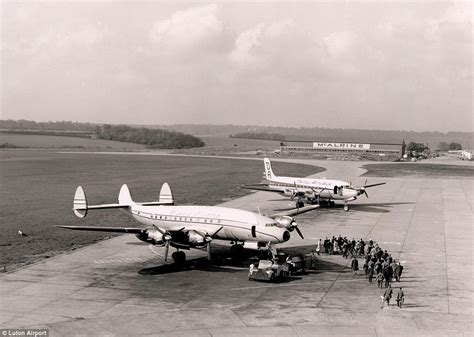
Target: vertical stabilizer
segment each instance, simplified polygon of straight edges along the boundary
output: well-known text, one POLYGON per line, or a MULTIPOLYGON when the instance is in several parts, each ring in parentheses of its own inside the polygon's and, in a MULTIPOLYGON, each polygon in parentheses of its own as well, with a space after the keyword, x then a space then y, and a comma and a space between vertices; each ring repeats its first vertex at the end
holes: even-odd
POLYGON ((131 196, 130 191, 127 185, 125 184, 123 184, 120 190, 118 201, 120 205, 126 205, 130 206, 130 205, 134 204, 133 200, 131 196))
POLYGON ((265 178, 268 180, 272 180, 276 178, 276 175, 273 173, 270 160, 268 158, 264 158, 265 174, 265 178))
POLYGON ((173 205, 174 203, 173 195, 169 185, 168 183, 164 183, 161 188, 160 192, 159 201, 160 203, 173 205))
POLYGON ((75 193, 73 203, 73 209, 76 216, 80 218, 84 218, 87 214, 87 200, 86 195, 84 189, 80 186, 78 186, 75 193))

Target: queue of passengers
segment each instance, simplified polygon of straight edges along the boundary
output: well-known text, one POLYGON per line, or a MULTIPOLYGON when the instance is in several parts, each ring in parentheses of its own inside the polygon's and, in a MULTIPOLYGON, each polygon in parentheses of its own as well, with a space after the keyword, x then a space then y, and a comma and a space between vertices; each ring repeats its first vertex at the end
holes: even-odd
MULTIPOLYGON (((358 270, 358 256, 365 257, 363 268, 365 276, 372 283, 375 276, 378 288, 386 288, 383 298, 382 306, 386 301, 388 305, 392 296, 391 281, 399 282, 403 271, 403 267, 399 261, 398 264, 386 250, 382 250, 376 242, 370 239, 367 243, 362 239, 355 241, 353 237, 351 241, 340 235, 337 239, 334 235, 332 239, 326 238, 322 244, 326 253, 331 255, 340 254, 345 258, 352 257, 351 268, 355 276, 358 270)), ((404 298, 404 294, 400 286, 397 296, 397 306, 401 308, 404 298)), ((319 240, 316 251, 319 253, 321 244, 321 240, 319 240)))

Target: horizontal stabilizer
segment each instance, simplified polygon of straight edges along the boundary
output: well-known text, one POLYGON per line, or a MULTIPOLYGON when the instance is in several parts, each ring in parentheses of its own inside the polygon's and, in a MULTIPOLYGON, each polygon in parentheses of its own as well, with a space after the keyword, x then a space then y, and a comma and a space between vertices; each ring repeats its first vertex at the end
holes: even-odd
POLYGON ((119 208, 128 208, 134 203, 131 197, 128 187, 124 184, 121 189, 118 200, 119 200, 119 203, 110 204, 94 205, 88 205, 86 194, 82 186, 78 186, 75 193, 73 204, 73 209, 76 216, 80 218, 84 218, 87 214, 88 210, 106 209, 119 208))
POLYGON ((95 231, 107 232, 124 233, 136 234, 140 234, 146 231, 146 229, 136 228, 114 227, 107 227, 85 226, 57 226, 59 227, 74 230, 95 231))

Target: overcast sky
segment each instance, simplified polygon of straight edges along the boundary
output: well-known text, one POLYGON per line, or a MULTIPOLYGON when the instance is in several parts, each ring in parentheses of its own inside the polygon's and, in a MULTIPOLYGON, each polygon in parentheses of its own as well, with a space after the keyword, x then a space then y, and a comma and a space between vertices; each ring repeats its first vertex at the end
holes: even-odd
POLYGON ((2 2, 2 29, 1 118, 116 123, 153 124, 195 123, 352 128, 449 131, 473 131, 472 6, 470 2, 422 3, 418 2, 246 3, 178 3, 93 1, 81 2, 2 2))

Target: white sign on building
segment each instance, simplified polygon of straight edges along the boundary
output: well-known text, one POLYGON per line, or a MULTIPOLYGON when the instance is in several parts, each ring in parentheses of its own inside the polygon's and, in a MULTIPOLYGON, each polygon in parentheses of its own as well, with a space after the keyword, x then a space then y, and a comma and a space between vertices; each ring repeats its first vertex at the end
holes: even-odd
POLYGON ((336 149, 357 150, 365 150, 370 149, 370 144, 349 143, 338 143, 318 142, 313 142, 313 148, 324 149, 336 149))

